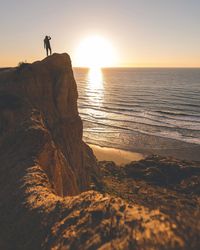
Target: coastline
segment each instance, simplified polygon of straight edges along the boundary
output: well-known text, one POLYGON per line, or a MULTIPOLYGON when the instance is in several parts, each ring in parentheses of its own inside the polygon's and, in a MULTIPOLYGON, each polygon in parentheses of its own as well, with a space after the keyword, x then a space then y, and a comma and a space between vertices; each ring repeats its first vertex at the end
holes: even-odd
MULTIPOLYGON (((165 138, 157 136, 147 135, 143 135, 135 134, 135 139, 132 144, 133 145, 129 148, 125 146, 127 145, 121 146, 114 143, 110 144, 104 141, 103 142, 99 141, 97 143, 93 143, 93 141, 87 138, 84 138, 85 142, 90 146, 94 145, 98 147, 103 150, 104 149, 115 149, 114 151, 110 150, 114 154, 111 159, 114 159, 115 154, 116 158, 120 151, 124 152, 128 152, 133 155, 133 161, 137 160, 137 155, 143 155, 143 158, 147 156, 154 155, 159 155, 165 157, 170 157, 185 161, 193 161, 200 162, 200 145, 181 141, 175 139, 165 138), (134 158, 136 155, 136 159, 134 158)), ((101 156, 101 160, 108 160, 104 159, 101 156)))
POLYGON ((129 163, 133 161, 138 161, 144 159, 146 155, 140 153, 127 151, 119 149, 106 147, 102 147, 97 145, 91 144, 88 145, 92 148, 92 149, 98 161, 112 161, 116 163, 118 165, 123 165, 129 163))

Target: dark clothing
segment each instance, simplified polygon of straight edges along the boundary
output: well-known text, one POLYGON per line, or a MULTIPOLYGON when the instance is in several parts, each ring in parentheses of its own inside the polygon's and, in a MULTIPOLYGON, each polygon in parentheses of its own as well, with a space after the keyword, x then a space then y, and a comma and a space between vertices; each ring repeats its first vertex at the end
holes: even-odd
POLYGON ((44 48, 46 48, 47 57, 49 53, 47 52, 50 52, 50 56, 52 52, 50 43, 51 37, 47 36, 46 36, 44 40, 44 48))

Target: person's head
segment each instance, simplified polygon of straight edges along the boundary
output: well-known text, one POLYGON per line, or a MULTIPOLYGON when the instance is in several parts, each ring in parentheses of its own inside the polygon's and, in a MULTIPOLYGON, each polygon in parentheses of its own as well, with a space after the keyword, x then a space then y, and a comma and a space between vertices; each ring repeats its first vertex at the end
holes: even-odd
POLYGON ((45 39, 48 39, 48 36, 46 34, 45 39))

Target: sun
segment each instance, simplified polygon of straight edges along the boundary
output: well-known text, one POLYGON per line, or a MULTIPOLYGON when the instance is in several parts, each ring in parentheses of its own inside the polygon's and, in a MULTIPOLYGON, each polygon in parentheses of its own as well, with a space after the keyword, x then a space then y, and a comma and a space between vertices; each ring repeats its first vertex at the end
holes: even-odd
POLYGON ((116 54, 113 47, 111 43, 103 37, 99 36, 90 36, 92 37, 88 37, 81 41, 81 42, 77 48, 76 53, 76 62, 77 66, 81 67, 98 68, 106 67, 110 67, 114 65, 116 60, 116 54))

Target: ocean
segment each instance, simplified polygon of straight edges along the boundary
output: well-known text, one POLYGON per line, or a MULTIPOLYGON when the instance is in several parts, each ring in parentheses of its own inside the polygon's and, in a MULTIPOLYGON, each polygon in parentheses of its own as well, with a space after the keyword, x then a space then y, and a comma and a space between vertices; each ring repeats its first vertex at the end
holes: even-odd
POLYGON ((78 102, 79 113, 83 121, 84 131, 83 137, 86 142, 92 144, 96 145, 146 153, 164 153, 164 155, 170 155, 179 156, 184 154, 193 155, 196 150, 200 149, 200 68, 195 69, 189 68, 118 68, 92 69, 74 68, 74 75, 77 83, 79 95, 78 102))

